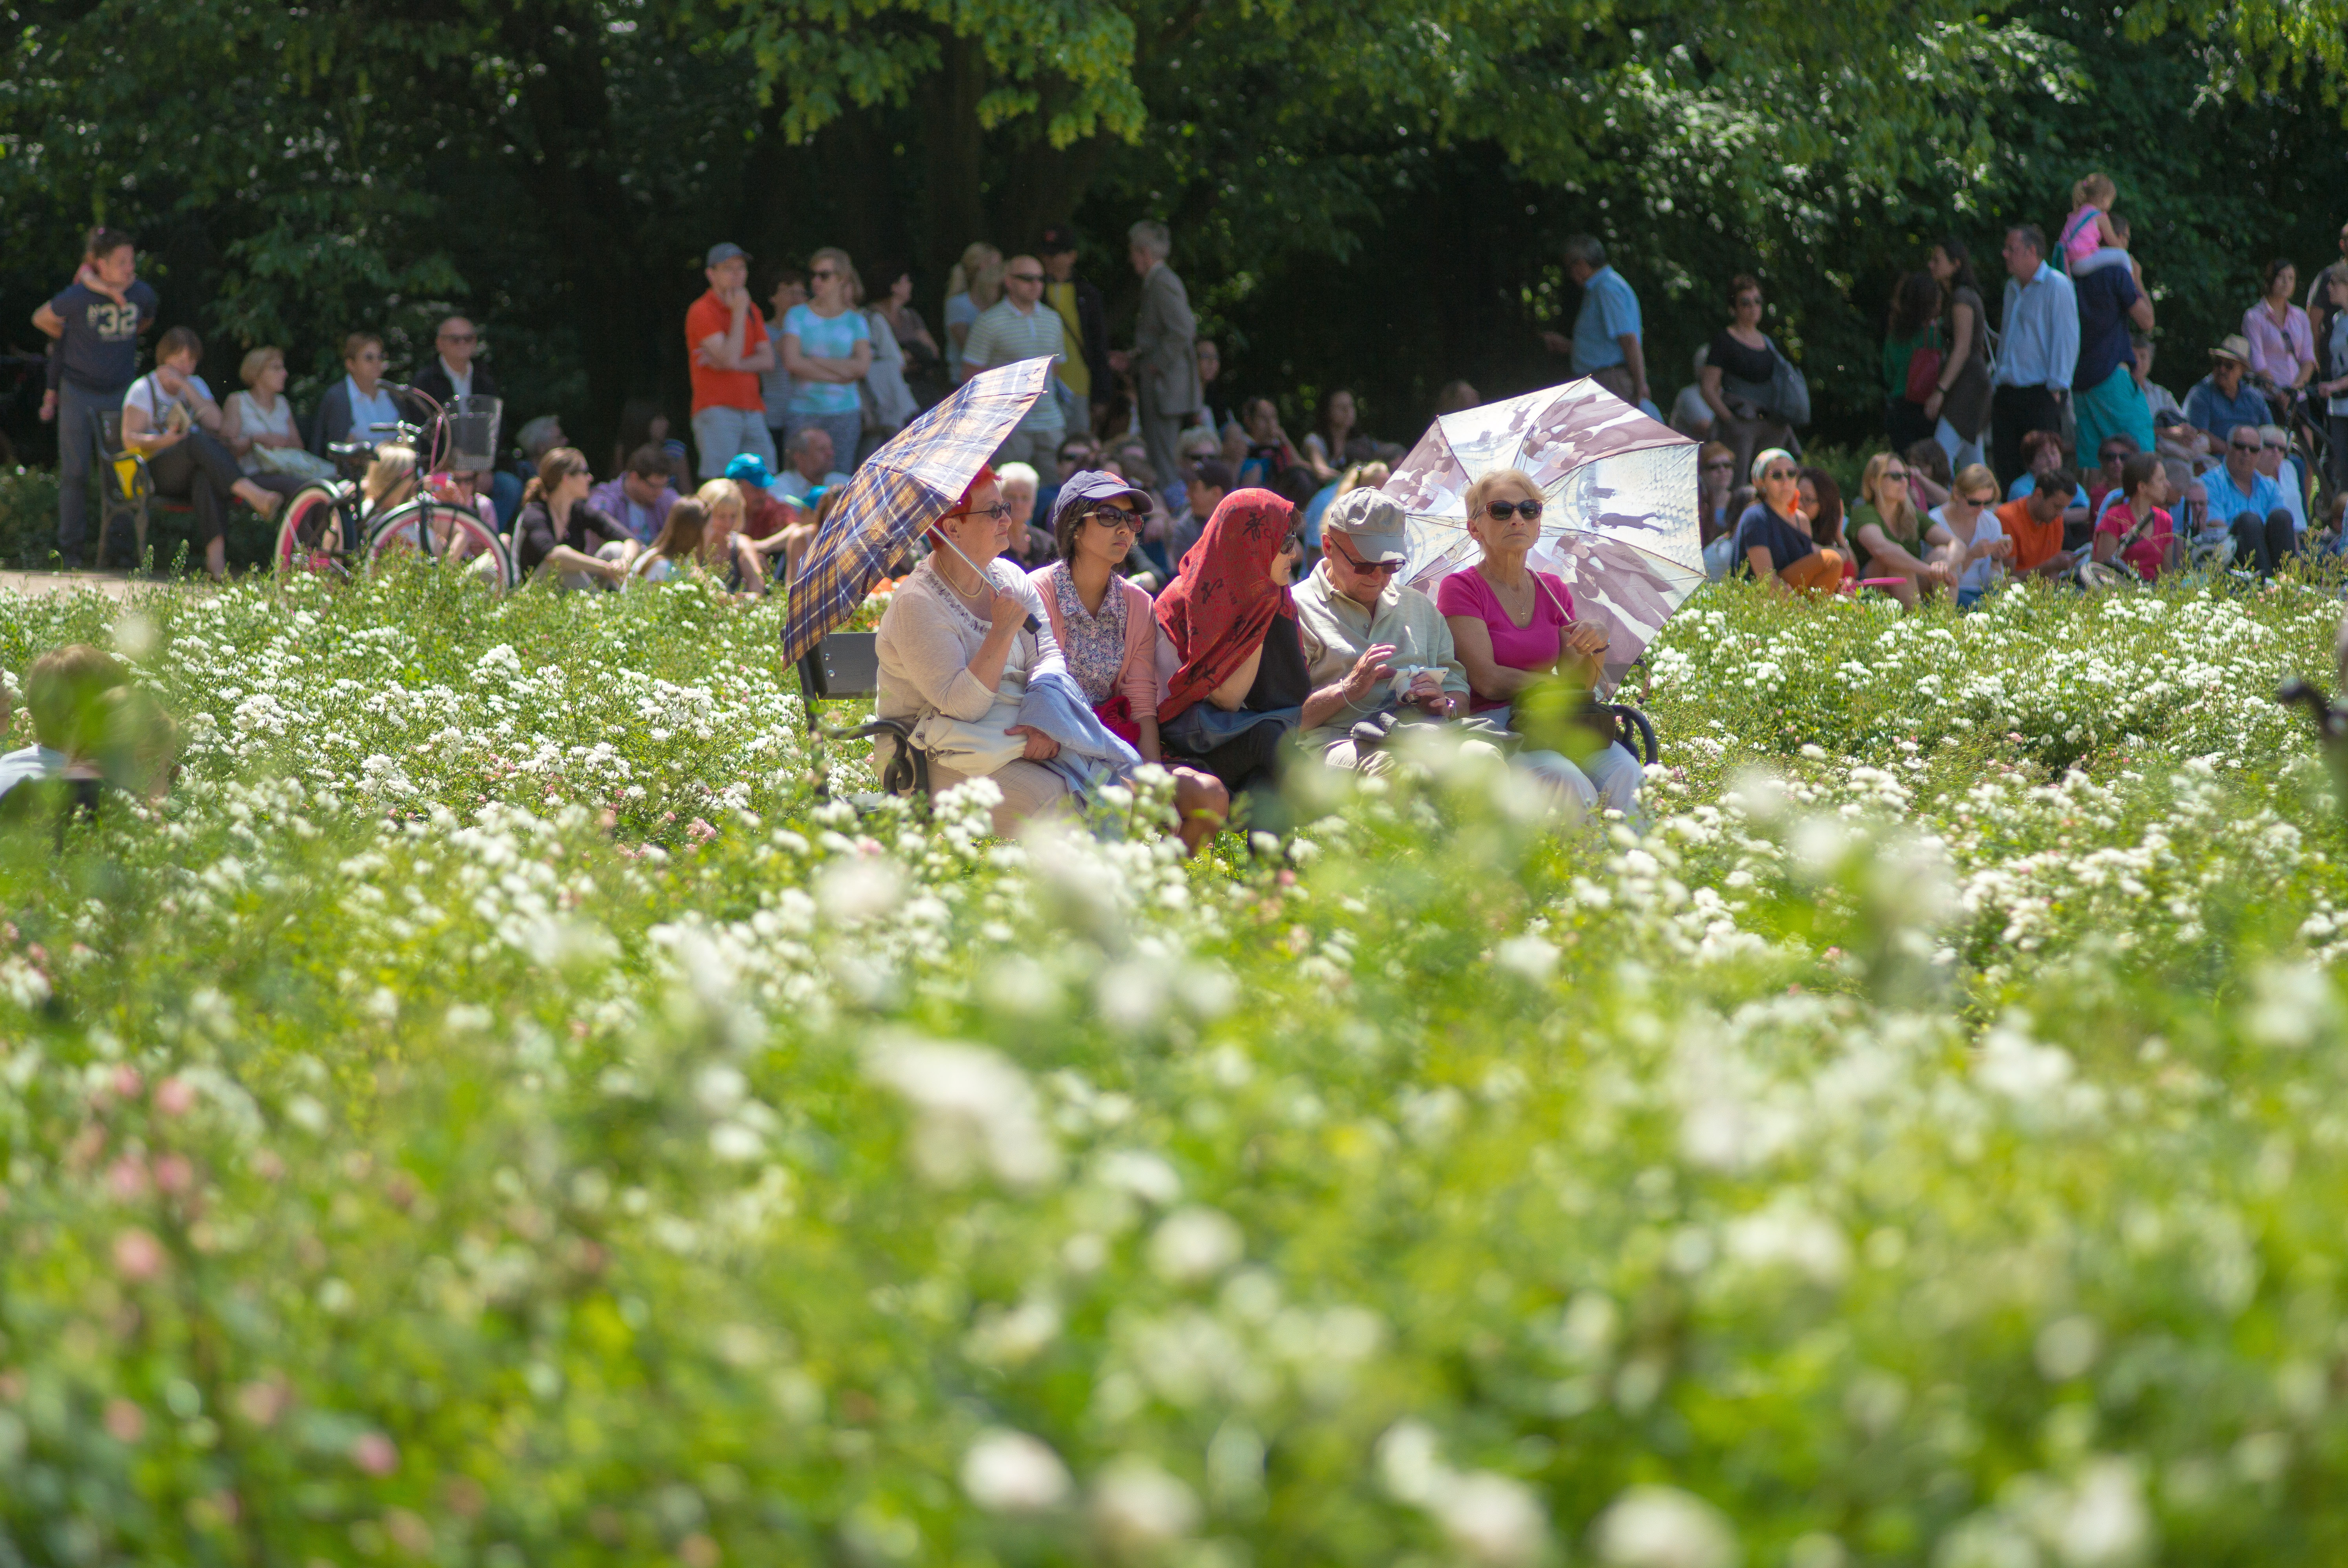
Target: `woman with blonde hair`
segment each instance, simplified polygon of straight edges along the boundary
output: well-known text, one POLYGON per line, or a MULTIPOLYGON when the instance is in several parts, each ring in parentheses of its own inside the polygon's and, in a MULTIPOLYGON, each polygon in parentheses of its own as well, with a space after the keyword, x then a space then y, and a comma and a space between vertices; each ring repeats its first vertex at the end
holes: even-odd
POLYGON ((226 403, 221 437, 247 476, 283 475, 301 479, 329 479, 336 476, 335 465, 308 452, 295 425, 291 402, 283 395, 288 375, 283 350, 273 346, 259 346, 246 353, 239 371, 245 390, 232 394, 226 403))
POLYGON ((1861 477, 1859 504, 1850 510, 1846 534, 1859 555, 1859 577, 1900 579, 1886 590, 1905 608, 1913 610, 1921 596, 1937 592, 1952 583, 1955 575, 1945 558, 1954 540, 1941 525, 1927 523, 1915 510, 1906 460, 1894 454, 1883 451, 1869 457, 1861 477))
POLYGON ((1819 548, 1812 538, 1799 507, 1800 466, 1796 459, 1783 448, 1769 448, 1755 458, 1752 474, 1759 497, 1738 521, 1733 569, 1777 591, 1829 592, 1838 589, 1842 576, 1842 557, 1835 549, 1819 548))
MULTIPOLYGON (((1527 557, 1540 540, 1545 500, 1537 481, 1519 468, 1490 471, 1468 485, 1465 497, 1468 530, 1484 552, 1478 563, 1444 578, 1434 597, 1451 631, 1456 652, 1469 679, 1471 712, 1509 712, 1518 697, 1545 678, 1562 677, 1586 692, 1595 685, 1608 641, 1605 631, 1580 621, 1570 589, 1560 576, 1530 569, 1527 557)), ((1643 770, 1637 758, 1617 741, 1579 762, 1551 751, 1521 751, 1512 759, 1551 786, 1576 817, 1603 808, 1634 815, 1643 770)))
POLYGON ((781 364, 792 378, 792 394, 786 406, 784 429, 787 446, 804 428, 821 428, 830 436, 837 464, 852 470, 860 450, 863 422, 860 384, 872 365, 874 351, 869 322, 853 305, 859 281, 846 251, 827 246, 809 258, 810 301, 793 307, 785 317, 778 343, 781 364))
POLYGON ((378 446, 362 481, 361 491, 366 503, 363 517, 371 522, 415 496, 417 488, 417 457, 413 448, 396 445, 378 446))
POLYGON ((734 480, 720 478, 705 482, 693 497, 706 515, 705 530, 696 555, 701 567, 723 577, 730 568, 737 591, 748 598, 763 597, 767 590, 767 558, 742 530, 747 517, 747 504, 740 486, 734 480))
POLYGON ((1001 298, 1004 258, 999 250, 985 241, 973 241, 949 273, 942 318, 950 341, 947 354, 953 382, 958 384, 966 377, 962 355, 970 332, 979 314, 1001 298))

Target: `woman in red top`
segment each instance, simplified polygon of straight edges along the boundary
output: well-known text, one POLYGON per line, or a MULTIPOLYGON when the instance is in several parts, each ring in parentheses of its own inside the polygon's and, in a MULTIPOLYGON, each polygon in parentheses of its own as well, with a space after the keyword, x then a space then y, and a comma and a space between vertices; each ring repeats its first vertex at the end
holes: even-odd
MULTIPOLYGON (((1508 709, 1524 691, 1548 677, 1560 676, 1586 690, 1595 684, 1608 641, 1604 631, 1577 621, 1571 592, 1559 576, 1529 569, 1527 558, 1540 538, 1544 500, 1537 482, 1519 469, 1499 469, 1470 484, 1465 497, 1469 531, 1484 551, 1478 563, 1443 579, 1434 597, 1452 632, 1456 651, 1468 676, 1472 712, 1508 709)), ((1519 752, 1513 760, 1538 774, 1583 813, 1602 806, 1632 815, 1643 773, 1637 759, 1618 743, 1577 764, 1554 752, 1519 752)))
POLYGON ((2147 582, 2156 581, 2167 565, 2177 538, 2171 516, 2164 507, 2171 494, 2165 466, 2157 454, 2142 453, 2130 456, 2122 466, 2119 486, 2124 498, 2111 504, 2097 525, 2093 543, 2094 559, 2107 565, 2116 557, 2123 559, 2147 582))

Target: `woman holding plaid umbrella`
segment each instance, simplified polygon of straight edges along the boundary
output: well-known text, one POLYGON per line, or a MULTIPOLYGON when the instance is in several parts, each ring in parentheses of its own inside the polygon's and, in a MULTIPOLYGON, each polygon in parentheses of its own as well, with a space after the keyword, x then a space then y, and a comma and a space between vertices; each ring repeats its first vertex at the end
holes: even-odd
MULTIPOLYGON (((982 466, 963 497, 929 529, 932 550, 897 588, 877 630, 876 716, 918 724, 939 713, 969 725, 985 722, 1008 675, 1024 678, 1044 659, 1059 657, 1046 610, 1032 581, 1014 561, 1001 559, 1010 515, 992 468, 982 466)), ((983 774, 961 772, 932 756, 928 773, 933 795, 978 775, 992 778, 1003 795, 991 813, 995 833, 1008 836, 1038 814, 1061 808, 1070 790, 1066 779, 1040 764, 1057 754, 1058 743, 1039 730, 1012 723, 1003 733, 1025 740, 1017 753, 983 774)), ((881 749, 894 744, 885 737, 876 741, 876 772, 889 760, 881 749)))

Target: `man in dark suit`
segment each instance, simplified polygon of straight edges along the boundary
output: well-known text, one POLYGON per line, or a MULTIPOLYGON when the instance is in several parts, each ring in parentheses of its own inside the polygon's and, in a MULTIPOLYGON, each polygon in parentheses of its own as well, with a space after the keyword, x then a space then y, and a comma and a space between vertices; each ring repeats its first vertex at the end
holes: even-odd
POLYGON ((473 323, 462 316, 451 316, 440 323, 436 335, 436 355, 415 378, 414 385, 447 407, 456 397, 468 395, 499 396, 496 382, 487 366, 473 364, 480 336, 473 323))
MULTIPOLYGON (((436 334, 436 353, 412 384, 448 410, 463 395, 499 396, 497 382, 488 366, 474 363, 481 337, 474 323, 461 316, 452 316, 440 323, 436 334)), ((499 518, 508 528, 518 515, 524 486, 520 476, 498 469, 490 475, 489 485, 499 518)))
POLYGON ((1138 387, 1139 421, 1151 467, 1161 485, 1186 476, 1179 461, 1179 440, 1181 429, 1200 406, 1202 395, 1196 356, 1197 324, 1183 282, 1166 263, 1171 245, 1169 230, 1163 223, 1146 219, 1133 225, 1128 234, 1129 258, 1143 284, 1132 350, 1110 354, 1111 368, 1121 373, 1130 370, 1138 387))
POLYGON ((1067 353, 1056 373, 1055 393, 1062 401, 1065 429, 1073 435, 1095 429, 1097 415, 1107 410, 1110 400, 1111 374, 1104 300, 1097 286, 1073 274, 1078 247, 1072 230, 1060 225, 1045 229, 1037 253, 1046 279, 1043 298, 1062 318, 1067 353))

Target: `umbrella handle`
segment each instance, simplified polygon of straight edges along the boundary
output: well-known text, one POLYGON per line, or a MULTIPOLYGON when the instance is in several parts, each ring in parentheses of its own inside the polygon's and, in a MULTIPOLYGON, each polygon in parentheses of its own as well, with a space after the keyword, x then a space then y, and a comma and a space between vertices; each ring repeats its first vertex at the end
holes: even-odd
MULTIPOLYGON (((940 531, 935 537, 968 565, 978 577, 992 587, 992 580, 987 571, 973 559, 953 540, 940 531)), ((1024 628, 1031 636, 1039 634, 1039 622, 1031 612, 1024 618, 1024 628)))

